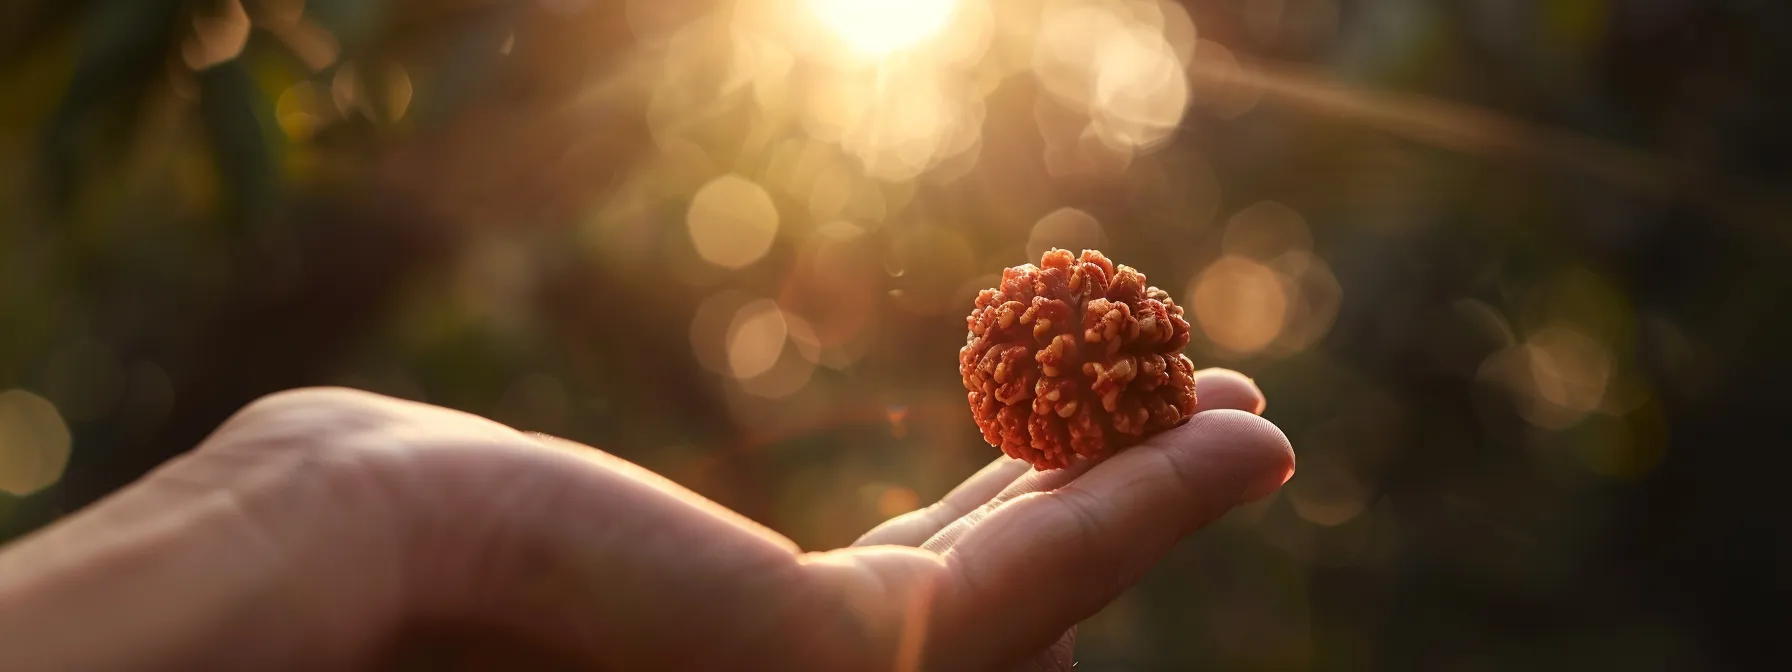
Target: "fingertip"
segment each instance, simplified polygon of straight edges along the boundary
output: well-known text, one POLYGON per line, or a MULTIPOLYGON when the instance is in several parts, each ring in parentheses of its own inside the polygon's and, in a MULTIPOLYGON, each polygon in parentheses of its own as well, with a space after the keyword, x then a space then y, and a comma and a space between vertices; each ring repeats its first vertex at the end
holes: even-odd
POLYGON ((1266 398, 1253 380, 1236 371, 1219 368, 1210 368, 1195 373, 1197 412, 1225 409, 1238 410, 1260 415, 1266 407, 1266 398))
POLYGON ((1290 441, 1279 427, 1255 414, 1235 409, 1220 409, 1198 415, 1180 430, 1205 438, 1204 445, 1231 452, 1230 462, 1237 465, 1245 476, 1242 480, 1246 485, 1241 491, 1239 503, 1247 503, 1261 499, 1276 491, 1292 477, 1296 467, 1296 456, 1290 441))

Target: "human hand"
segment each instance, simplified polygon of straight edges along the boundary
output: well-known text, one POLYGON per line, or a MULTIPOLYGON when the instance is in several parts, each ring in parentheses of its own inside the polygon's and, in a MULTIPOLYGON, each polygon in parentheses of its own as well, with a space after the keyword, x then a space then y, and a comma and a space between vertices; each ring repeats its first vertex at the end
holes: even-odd
POLYGON ((802 554, 789 540, 631 463, 583 446, 521 432, 460 412, 347 390, 301 390, 267 397, 235 415, 197 449, 90 508, 0 552, 0 670, 450 667, 660 669, 1067 669, 1075 636, 1066 631, 1116 597, 1182 537, 1241 503, 1268 495, 1293 472, 1293 455, 1279 429, 1255 416, 1263 401, 1253 385, 1230 372, 1208 371, 1197 377, 1202 411, 1188 423, 1090 468, 1038 473, 1005 458, 980 471, 938 504, 882 524, 848 549, 802 554))

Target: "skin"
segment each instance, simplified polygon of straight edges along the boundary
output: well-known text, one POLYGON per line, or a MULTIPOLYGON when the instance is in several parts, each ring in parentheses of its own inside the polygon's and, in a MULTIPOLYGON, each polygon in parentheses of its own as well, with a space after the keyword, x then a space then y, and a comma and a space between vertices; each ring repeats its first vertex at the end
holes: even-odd
POLYGON ((787 539, 644 469, 589 447, 517 431, 465 413, 348 390, 298 390, 263 398, 232 417, 199 447, 89 508, 0 551, 0 670, 405 669, 612 669, 1065 670, 1073 660, 1074 625, 1116 598, 1180 539, 1236 506, 1269 495, 1292 475, 1295 458, 1283 433, 1257 416, 1265 403, 1253 383, 1235 373, 1212 370, 1197 376, 1201 411, 1185 425, 1091 467, 1040 473, 1005 457, 983 468, 935 505, 888 521, 846 549, 804 553, 787 539))

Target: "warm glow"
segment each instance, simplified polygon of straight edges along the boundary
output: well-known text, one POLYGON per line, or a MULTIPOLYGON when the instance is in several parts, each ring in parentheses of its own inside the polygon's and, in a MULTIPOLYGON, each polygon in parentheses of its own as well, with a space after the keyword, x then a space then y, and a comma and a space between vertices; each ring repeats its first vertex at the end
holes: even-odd
POLYGON ((739 309, 729 327, 726 338, 727 356, 731 372, 738 379, 752 378, 768 372, 778 362, 785 347, 789 332, 785 317, 774 301, 761 299, 748 304, 739 309))
POLYGON ((809 0, 815 14, 843 40, 856 50, 871 55, 881 55, 913 46, 942 32, 956 9, 956 0, 809 0))
POLYGON ((769 194, 756 182, 731 174, 715 178, 706 184, 692 197, 686 217, 688 230, 696 250, 703 259, 723 268, 738 269, 756 262, 768 252, 779 229, 779 214, 769 194))
POLYGON ((1229 355, 1247 355, 1256 353, 1275 341, 1287 325, 1289 298, 1284 280, 1274 269, 1253 260, 1237 256, 1226 256, 1211 264, 1192 282, 1189 294, 1196 323, 1213 344, 1229 355))
POLYGON ((1091 215, 1079 209, 1065 207, 1049 213, 1036 222, 1029 235, 1026 252, 1029 258, 1041 257, 1049 249, 1060 248, 1077 252, 1086 249, 1099 249, 1104 247, 1105 235, 1102 225, 1091 215))
POLYGON ((23 390, 0 391, 0 493, 23 497, 50 486, 60 480, 67 466, 71 445, 71 437, 68 427, 56 406, 47 399, 23 390))

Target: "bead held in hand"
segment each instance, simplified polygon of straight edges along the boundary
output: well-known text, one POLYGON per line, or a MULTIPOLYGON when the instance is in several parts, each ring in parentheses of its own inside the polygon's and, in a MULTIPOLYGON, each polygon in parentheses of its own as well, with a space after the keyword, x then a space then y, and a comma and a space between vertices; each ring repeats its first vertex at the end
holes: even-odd
POLYGON ((1167 292, 1147 284, 1146 277, 1131 267, 1116 265, 1097 250, 1084 250, 1080 258, 1063 249, 1046 251, 1038 266, 1029 264, 1005 269, 999 287, 982 290, 967 321, 970 334, 960 353, 960 369, 974 418, 986 440, 1009 456, 1029 462, 1038 470, 1066 468, 1076 459, 1098 460, 1186 421, 1195 412, 1196 396, 1192 363, 1182 352, 1190 340, 1189 324, 1167 292))

